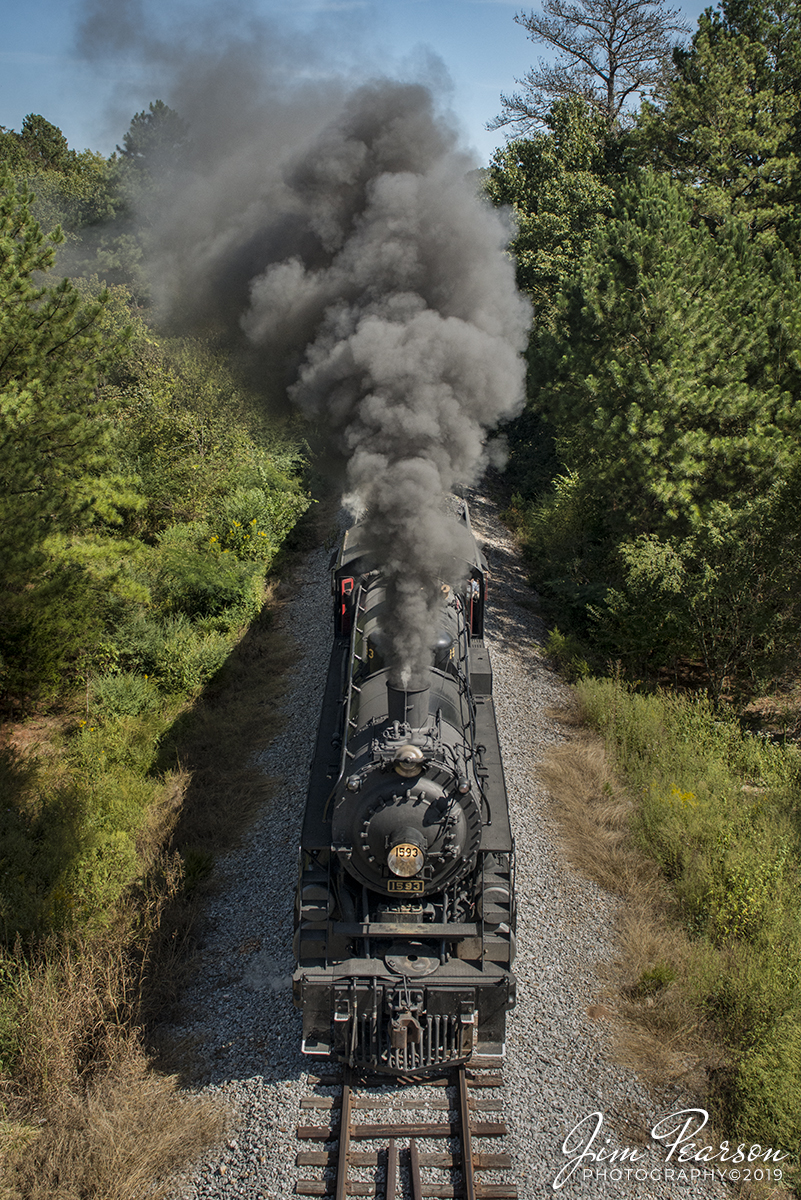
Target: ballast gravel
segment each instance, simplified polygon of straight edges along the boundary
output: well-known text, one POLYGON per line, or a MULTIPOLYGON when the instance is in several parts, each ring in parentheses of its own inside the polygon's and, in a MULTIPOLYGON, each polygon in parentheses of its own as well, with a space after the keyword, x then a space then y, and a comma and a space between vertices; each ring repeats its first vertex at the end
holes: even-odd
MULTIPOLYGON (((535 611, 515 544, 488 497, 470 495, 471 520, 489 561, 491 580, 487 635, 494 673, 494 695, 517 854, 518 941, 517 950, 518 1005, 508 1018, 503 1117, 510 1129, 502 1147, 513 1156, 513 1172, 485 1174, 486 1182, 514 1181, 521 1200, 553 1195, 654 1200, 731 1195, 715 1171, 719 1162, 679 1162, 668 1146, 649 1137, 656 1122, 692 1105, 676 1091, 652 1097, 632 1072, 614 1061, 607 1021, 589 1016, 600 1009, 598 967, 614 958, 613 932, 617 900, 571 869, 562 852, 536 772, 544 752, 563 737, 554 714, 568 693, 541 653, 545 630, 535 611), (590 1151, 576 1162, 583 1145, 590 1151)), ((219 888, 209 903, 192 981, 183 999, 183 1025, 165 1032, 182 1048, 193 1090, 224 1098, 231 1108, 228 1138, 175 1182, 171 1200, 279 1200, 294 1193, 296 1179, 315 1172, 295 1166, 297 1124, 319 1123, 323 1116, 299 1109, 319 1066, 300 1054, 301 1023, 291 998, 293 897, 299 836, 332 635, 328 565, 330 547, 313 551, 295 573, 280 622, 298 644, 283 732, 265 748, 258 762, 277 787, 243 846, 218 863, 219 888)), ((687 1117, 675 1117, 665 1128, 680 1128, 687 1117)), ((476 1149, 499 1150, 501 1146, 478 1142, 476 1149)))

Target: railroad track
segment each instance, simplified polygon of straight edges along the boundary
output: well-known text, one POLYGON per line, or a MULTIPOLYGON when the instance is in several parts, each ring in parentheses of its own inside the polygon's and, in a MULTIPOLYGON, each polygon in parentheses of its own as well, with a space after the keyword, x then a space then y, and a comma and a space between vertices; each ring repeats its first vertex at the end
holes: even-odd
POLYGON ((405 1082, 430 1094, 398 1095, 397 1081, 374 1075, 358 1075, 346 1067, 342 1075, 315 1077, 310 1083, 340 1088, 340 1095, 315 1095, 301 1100, 301 1109, 330 1114, 329 1124, 297 1126, 298 1141, 328 1144, 326 1148, 298 1151, 297 1166, 328 1168, 323 1177, 297 1180, 296 1194, 308 1196, 331 1196, 338 1200, 351 1196, 374 1196, 390 1200, 463 1197, 467 1200, 517 1200, 517 1186, 506 1183, 486 1183, 476 1178, 476 1172, 507 1170, 513 1166, 509 1154, 476 1152, 472 1140, 505 1137, 507 1130, 504 1121, 484 1119, 484 1113, 496 1113, 503 1108, 502 1075, 460 1066, 434 1078, 416 1077, 405 1082), (375 1120, 391 1110, 427 1110, 425 1120, 375 1120), (434 1153, 418 1150, 419 1139, 440 1139, 445 1143, 441 1151, 434 1153), (421 1168, 434 1168, 445 1173, 443 1183, 422 1179, 421 1168), (380 1147, 358 1151, 353 1144, 363 1141, 380 1147), (358 1114, 369 1114, 369 1120, 357 1119, 358 1114), (350 1178, 351 1168, 361 1177, 350 1178))

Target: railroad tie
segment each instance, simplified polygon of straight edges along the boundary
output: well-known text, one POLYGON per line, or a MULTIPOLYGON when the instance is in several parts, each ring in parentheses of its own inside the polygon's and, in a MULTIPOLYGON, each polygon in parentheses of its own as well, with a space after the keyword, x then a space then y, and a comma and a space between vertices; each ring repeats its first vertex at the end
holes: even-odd
MULTIPOLYGON (((307 1178, 297 1181, 296 1194, 308 1196, 332 1196, 336 1200, 360 1196, 372 1196, 388 1200, 409 1196, 414 1200, 436 1200, 453 1197, 468 1200, 517 1200, 517 1186, 509 1183, 486 1183, 476 1178, 476 1172, 507 1171, 513 1169, 509 1154, 475 1151, 473 1138, 502 1138, 508 1133, 504 1121, 478 1119, 503 1107, 502 1096, 488 1097, 488 1090, 502 1088, 502 1075, 466 1071, 463 1065, 440 1077, 411 1079, 403 1083, 432 1090, 430 1097, 386 1095, 387 1078, 373 1076, 357 1078, 347 1067, 338 1082, 340 1096, 309 1096, 300 1103, 304 1110, 330 1114, 328 1125, 298 1125, 297 1136, 300 1141, 330 1144, 321 1149, 297 1151, 297 1166, 326 1168, 323 1178, 307 1178), (382 1109, 431 1109, 447 1114, 448 1120, 354 1120, 354 1114, 361 1111, 380 1114, 382 1109), (418 1139, 448 1139, 452 1145, 437 1152, 418 1149, 418 1139), (446 1172, 446 1181, 436 1182, 423 1178, 422 1170, 446 1172), (354 1149, 354 1144, 367 1141, 388 1143, 385 1149, 354 1149), (349 1179, 350 1168, 370 1171, 372 1180, 349 1179), (448 1085, 456 1090, 454 1101, 440 1091, 448 1085), (483 1091, 480 1099, 470 1095, 471 1089, 483 1091)), ((312 1079, 311 1083, 332 1084, 334 1079, 312 1079)))

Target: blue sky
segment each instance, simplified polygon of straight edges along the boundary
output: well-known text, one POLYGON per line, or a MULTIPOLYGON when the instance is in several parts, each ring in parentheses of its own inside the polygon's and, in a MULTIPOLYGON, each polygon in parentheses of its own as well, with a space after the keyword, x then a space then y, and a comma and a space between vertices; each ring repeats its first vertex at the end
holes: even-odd
MULTIPOLYGON (((0 0, 0 125, 18 130, 26 114, 39 113, 61 128, 73 148, 98 150, 108 155, 122 139, 132 115, 157 98, 170 100, 165 68, 148 58, 145 30, 168 21, 185 30, 186 40, 208 14, 223 28, 244 13, 266 18, 289 39, 311 38, 318 52, 317 70, 347 71, 355 79, 388 70, 394 77, 429 73, 450 79, 449 103, 461 126, 465 144, 485 163, 504 134, 487 132, 484 127, 499 111, 499 93, 515 91, 515 79, 523 75, 542 53, 514 21, 515 12, 538 7, 513 0, 245 0, 217 0, 214 5, 191 0, 65 0, 0 0), (143 44, 126 48, 124 32, 117 37, 117 51, 91 54, 80 32, 83 21, 88 33, 123 14, 142 34, 143 44)), ((690 0, 680 7, 692 28, 705 0, 690 0)))

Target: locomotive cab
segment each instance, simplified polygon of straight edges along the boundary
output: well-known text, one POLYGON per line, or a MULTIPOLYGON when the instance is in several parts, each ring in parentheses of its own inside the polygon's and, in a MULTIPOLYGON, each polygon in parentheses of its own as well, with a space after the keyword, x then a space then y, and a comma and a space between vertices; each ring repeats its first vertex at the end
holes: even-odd
MULTIPOLYGON (((362 528, 357 524, 346 532, 338 550, 332 558, 331 565, 332 578, 331 585, 335 636, 350 636, 353 622, 357 585, 360 579, 372 569, 370 553, 365 541, 362 528)), ((466 619, 470 638, 484 638, 484 617, 487 598, 488 570, 486 560, 473 535, 467 505, 462 503, 453 524, 452 535, 454 561, 462 564, 461 573, 466 579, 464 587, 466 619)))

